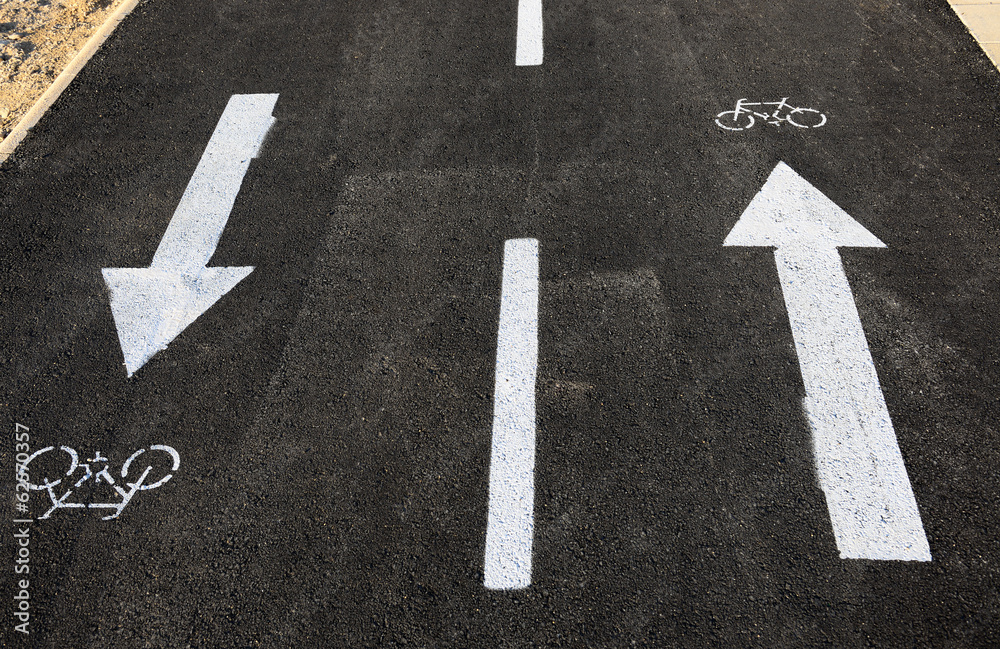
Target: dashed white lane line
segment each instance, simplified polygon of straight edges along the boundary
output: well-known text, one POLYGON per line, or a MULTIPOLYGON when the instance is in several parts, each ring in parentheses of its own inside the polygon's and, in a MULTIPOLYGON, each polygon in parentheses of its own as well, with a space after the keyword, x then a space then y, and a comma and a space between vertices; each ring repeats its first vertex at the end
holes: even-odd
POLYGON ((516 66, 528 66, 541 65, 543 61, 543 21, 542 0, 519 0, 517 33, 516 66))
POLYGON ((533 529, 535 448, 535 390, 538 356, 539 246, 537 239, 514 239, 505 244, 495 384, 493 429, 489 487, 489 507, 485 551, 484 584, 486 588, 502 590, 524 588, 530 585, 533 529))

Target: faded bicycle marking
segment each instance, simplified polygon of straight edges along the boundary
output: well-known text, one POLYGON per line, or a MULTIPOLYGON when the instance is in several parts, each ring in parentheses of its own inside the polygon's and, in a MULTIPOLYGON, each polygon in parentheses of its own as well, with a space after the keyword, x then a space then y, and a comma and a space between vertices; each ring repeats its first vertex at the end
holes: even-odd
MULTIPOLYGON (((149 464, 135 482, 124 482, 124 487, 118 485, 108 469, 109 459, 102 456, 100 451, 96 452, 93 457, 81 463, 77 452, 72 448, 60 445, 59 449, 69 455, 69 468, 62 477, 53 481, 47 476, 42 479, 42 484, 27 483, 30 490, 46 490, 53 505, 39 519, 48 519, 56 509, 70 508, 113 509, 113 513, 101 519, 110 520, 118 517, 137 492, 155 489, 167 483, 181 464, 178 452, 170 446, 160 445, 151 445, 148 450, 152 452, 161 451, 168 454, 173 462, 170 472, 155 482, 147 483, 147 479, 154 467, 149 464), (113 488, 116 493, 123 499, 119 502, 93 503, 74 502, 71 498, 74 492, 91 480, 96 485, 100 485, 102 481, 113 488), (64 484, 65 491, 59 496, 56 489, 64 481, 79 470, 83 470, 83 475, 69 487, 64 484)), ((141 449, 131 455, 123 464, 119 476, 123 481, 128 478, 130 467, 147 449, 141 449)), ((49 446, 34 452, 22 465, 25 469, 32 461, 46 453, 53 451, 55 447, 49 446)))
POLYGON ((799 128, 817 128, 823 126, 827 120, 826 115, 815 109, 796 107, 787 103, 788 97, 784 97, 778 102, 749 102, 746 98, 738 100, 735 109, 719 113, 714 121, 723 129, 737 131, 748 130, 754 126, 756 117, 760 118, 773 125, 781 125, 784 121, 799 128), (774 110, 770 112, 758 112, 747 107, 774 106, 774 110), (788 110, 786 114, 782 117, 781 112, 788 110))

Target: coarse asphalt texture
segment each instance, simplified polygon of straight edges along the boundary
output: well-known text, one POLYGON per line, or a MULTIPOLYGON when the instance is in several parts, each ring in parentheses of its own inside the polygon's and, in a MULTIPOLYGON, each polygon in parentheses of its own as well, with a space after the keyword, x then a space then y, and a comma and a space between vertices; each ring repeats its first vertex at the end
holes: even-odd
MULTIPOLYGON (((544 2, 544 64, 514 66, 517 2, 176 0, 139 4, 0 170, 3 402, 11 435, 0 454, 13 504, 16 423, 29 427, 32 450, 61 445, 108 458, 113 471, 137 449, 169 444, 182 460, 168 484, 138 494, 115 520, 101 520, 106 511, 66 508, 30 525, 30 636, 21 635, 4 607, 4 647, 1000 647, 1000 335, 1000 76, 944 0, 544 2), (799 364, 771 250, 721 246, 727 234, 778 163, 783 161, 888 245, 883 249, 840 250, 934 558, 931 562, 841 560, 817 478, 799 364), (245 178, 211 266, 253 266, 257 269, 128 379, 101 268, 147 267, 231 95, 278 92, 274 124, 245 178), (541 251, 533 583, 524 590, 492 591, 482 585, 503 242, 537 237, 541 251), (745 132, 720 129, 714 117, 740 100, 783 99, 828 116, 820 129, 759 123, 745 132)), ((43 515, 48 495, 32 491, 32 515, 43 515)), ((15 557, 12 522, 1 552, 15 557)), ((110 498, 106 484, 85 497, 110 498)))

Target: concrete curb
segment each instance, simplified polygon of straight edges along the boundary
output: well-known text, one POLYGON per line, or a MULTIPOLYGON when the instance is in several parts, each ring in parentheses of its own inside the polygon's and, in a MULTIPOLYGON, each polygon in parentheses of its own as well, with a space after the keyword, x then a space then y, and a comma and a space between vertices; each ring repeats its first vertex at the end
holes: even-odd
POLYGON ((1000 0, 948 0, 951 7, 996 67, 1000 70, 1000 0))
POLYGON ((105 21, 84 45, 83 47, 58 76, 46 91, 20 120, 8 136, 0 144, 0 163, 4 162, 14 151, 19 144, 66 88, 124 18, 135 8, 140 0, 125 0, 105 21))

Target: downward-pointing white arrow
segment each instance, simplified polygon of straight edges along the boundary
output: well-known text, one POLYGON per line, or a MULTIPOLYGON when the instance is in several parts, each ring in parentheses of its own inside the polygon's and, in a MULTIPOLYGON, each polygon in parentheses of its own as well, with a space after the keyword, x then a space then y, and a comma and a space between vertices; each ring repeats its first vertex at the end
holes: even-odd
POLYGON ((725 246, 773 246, 784 297, 806 391, 805 408, 812 430, 819 480, 826 497, 836 541, 842 558, 931 561, 930 551, 909 480, 856 307, 837 247, 886 247, 879 240, 784 163, 779 163, 725 240, 725 246))
POLYGON ((110 293, 111 306, 129 377, 253 270, 253 266, 205 268, 217 246, 252 158, 256 157, 265 136, 275 120, 271 115, 278 98, 277 94, 235 95, 231 98, 189 183, 159 245, 149 268, 105 268, 102 272, 110 293))

